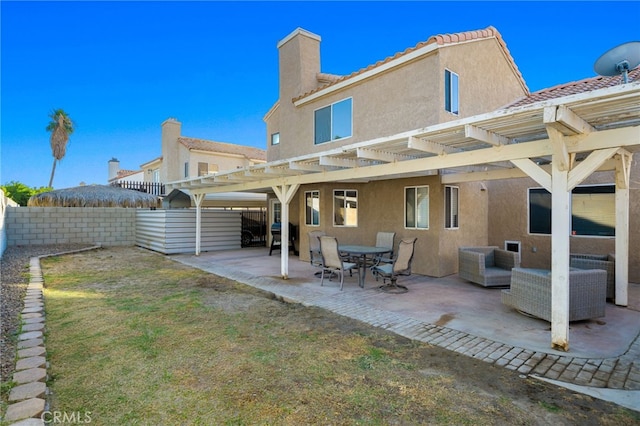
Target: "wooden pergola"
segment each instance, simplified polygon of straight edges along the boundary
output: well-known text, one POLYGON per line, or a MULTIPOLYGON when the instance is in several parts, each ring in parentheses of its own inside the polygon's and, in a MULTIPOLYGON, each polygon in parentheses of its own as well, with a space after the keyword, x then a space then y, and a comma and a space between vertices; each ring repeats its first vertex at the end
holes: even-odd
MULTIPOLYGON (((616 251, 616 304, 626 307, 628 298, 629 230, 629 185, 632 154, 640 148, 640 83, 630 83, 502 110, 365 141, 299 157, 276 161, 223 173, 168 183, 170 189, 189 189, 199 212, 205 194, 234 191, 274 192, 282 204, 281 219, 283 223, 289 223, 289 204, 300 185, 327 182, 361 182, 440 174, 442 184, 515 178, 528 176, 552 193, 552 234, 551 239, 552 299, 551 344, 554 349, 569 350, 569 252, 571 217, 571 190, 596 171, 615 170, 616 251)), ((288 278, 288 227, 282 227, 281 273, 283 278, 288 278)), ((197 219, 196 254, 199 254, 199 219, 197 219)))

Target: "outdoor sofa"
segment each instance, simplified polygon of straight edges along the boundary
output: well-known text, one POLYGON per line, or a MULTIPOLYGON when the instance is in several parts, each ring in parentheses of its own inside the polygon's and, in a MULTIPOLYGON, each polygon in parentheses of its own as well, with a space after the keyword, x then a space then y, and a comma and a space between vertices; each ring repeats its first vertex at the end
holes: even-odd
MULTIPOLYGON (((551 321, 551 271, 538 269, 513 268, 510 289, 502 290, 501 297, 502 303, 524 313, 540 318, 549 322, 551 321)), ((605 316, 606 294, 606 271, 598 269, 588 270, 575 269, 570 271, 569 278, 570 293, 569 300, 569 321, 575 321, 601 317, 605 316)))
POLYGON ((601 269, 607 271, 607 292, 606 297, 611 300, 615 300, 615 255, 613 254, 604 255, 588 254, 582 254, 572 253, 570 256, 570 267, 581 269, 601 269))
POLYGON ((512 268, 520 266, 519 255, 518 253, 500 249, 495 246, 483 246, 481 247, 460 247, 458 253, 459 268, 458 273, 459 277, 464 279, 486 287, 509 287, 511 280, 511 272, 512 268))

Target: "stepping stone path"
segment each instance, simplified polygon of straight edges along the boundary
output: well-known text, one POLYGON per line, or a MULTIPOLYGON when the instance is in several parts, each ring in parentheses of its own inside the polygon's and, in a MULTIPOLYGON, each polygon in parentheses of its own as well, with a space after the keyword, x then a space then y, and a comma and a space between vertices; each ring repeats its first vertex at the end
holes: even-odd
POLYGON ((44 342, 43 338, 44 324, 43 281, 39 258, 35 257, 30 260, 30 282, 27 288, 21 318, 23 323, 22 332, 18 337, 17 361, 13 381, 18 385, 11 389, 9 396, 9 403, 3 420, 12 426, 22 426, 41 425, 45 424, 41 417, 47 406, 46 398, 47 390, 46 384, 47 374, 44 342))

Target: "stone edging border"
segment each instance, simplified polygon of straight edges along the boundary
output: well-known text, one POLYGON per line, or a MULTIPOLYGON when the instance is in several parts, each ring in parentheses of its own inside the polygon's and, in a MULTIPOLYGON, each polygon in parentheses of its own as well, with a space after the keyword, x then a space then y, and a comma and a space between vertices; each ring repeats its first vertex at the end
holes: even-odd
POLYGON ((48 400, 49 392, 46 385, 48 363, 46 359, 46 351, 44 342, 45 320, 44 297, 44 281, 40 264, 42 258, 71 254, 101 248, 101 244, 76 250, 44 255, 30 258, 30 278, 24 300, 24 305, 21 315, 22 328, 18 338, 16 364, 13 380, 17 385, 9 393, 9 404, 3 420, 15 426, 45 425, 42 416, 50 404, 48 400))

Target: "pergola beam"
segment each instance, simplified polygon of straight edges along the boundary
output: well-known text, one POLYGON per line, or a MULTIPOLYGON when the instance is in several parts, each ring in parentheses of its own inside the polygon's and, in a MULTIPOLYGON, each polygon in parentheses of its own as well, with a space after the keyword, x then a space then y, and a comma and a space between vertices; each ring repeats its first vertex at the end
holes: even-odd
MULTIPOLYGON (((284 183, 291 184, 296 183, 301 184, 316 183, 357 179, 377 178, 394 175, 404 175, 410 173, 422 173, 427 171, 472 165, 476 165, 499 161, 508 161, 521 158, 534 158, 548 156, 553 152, 550 139, 543 139, 534 141, 449 154, 444 156, 434 156, 414 159, 396 163, 386 163, 346 170, 342 169, 287 177, 279 177, 262 181, 244 182, 218 187, 211 186, 197 191, 212 193, 234 191, 248 191, 267 188, 284 183)), ((566 144, 568 152, 576 152, 613 147, 621 147, 635 145, 640 145, 640 132, 638 127, 627 127, 599 131, 580 138, 578 142, 569 137, 566 144)))
POLYGON ((404 161, 415 158, 411 156, 388 152, 376 149, 364 148, 357 148, 356 153, 358 158, 360 158, 384 162, 393 162, 404 161))
POLYGON ((488 131, 479 127, 473 125, 467 124, 465 127, 465 137, 470 138, 496 146, 511 144, 511 140, 508 138, 493 132, 488 131))
POLYGON ((515 159, 510 161, 519 168, 524 173, 550 192, 552 191, 552 182, 551 175, 541 167, 531 160, 529 159, 515 159))
MULTIPOLYGON (((508 169, 479 171, 459 173, 455 173, 443 174, 441 177, 441 184, 448 184, 481 181, 501 180, 504 179, 531 177, 516 166, 508 169)), ((616 166, 613 159, 609 159, 602 164, 596 171, 608 171, 615 170, 616 166)), ((551 169, 550 165, 536 165, 549 174, 551 169)))
POLYGON ((451 147, 434 142, 425 140, 410 136, 408 139, 407 146, 408 148, 422 151, 430 153, 441 156, 448 154, 462 152, 461 150, 451 147))
POLYGON ((296 161, 289 161, 289 169, 305 172, 323 172, 327 170, 327 167, 317 164, 308 163, 296 161))
POLYGON ((355 168, 365 166, 370 166, 373 164, 370 162, 365 160, 359 159, 344 158, 329 156, 322 156, 319 160, 320 165, 328 166, 332 166, 344 168, 355 168))
POLYGON ((596 129, 566 106, 556 106, 544 108, 543 121, 547 126, 550 126, 562 133, 569 132, 567 133, 586 134, 597 131, 596 129))

